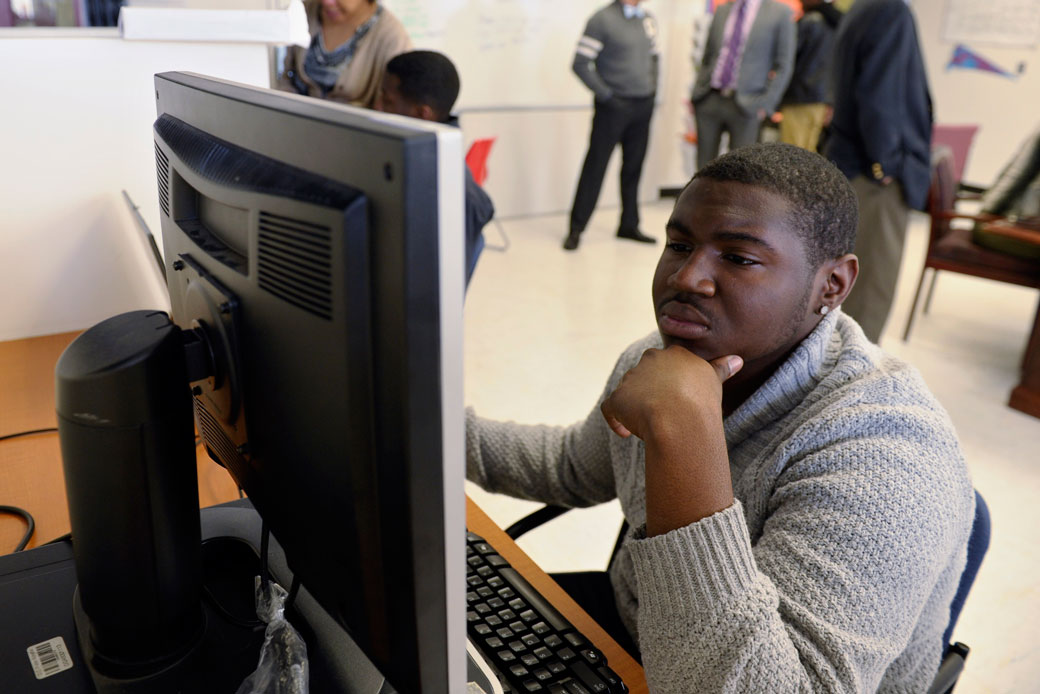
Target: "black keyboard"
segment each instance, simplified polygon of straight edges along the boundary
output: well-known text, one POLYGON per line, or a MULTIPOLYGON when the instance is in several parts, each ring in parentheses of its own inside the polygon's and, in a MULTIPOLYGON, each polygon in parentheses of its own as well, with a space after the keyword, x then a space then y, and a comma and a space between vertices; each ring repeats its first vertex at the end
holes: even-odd
POLYGON ((467 531, 467 629, 469 637, 498 675, 507 693, 541 692, 547 694, 620 694, 629 690, 617 674, 609 668, 604 655, 544 598, 481 537, 467 531))

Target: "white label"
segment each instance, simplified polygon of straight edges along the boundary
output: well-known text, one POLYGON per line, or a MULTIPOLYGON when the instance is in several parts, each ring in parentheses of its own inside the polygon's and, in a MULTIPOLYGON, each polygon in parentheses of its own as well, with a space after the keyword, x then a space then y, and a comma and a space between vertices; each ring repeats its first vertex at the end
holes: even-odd
POLYGON ((34 645, 27 648, 27 653, 37 679, 42 679, 72 668, 73 664, 67 648, 62 637, 57 637, 34 645))

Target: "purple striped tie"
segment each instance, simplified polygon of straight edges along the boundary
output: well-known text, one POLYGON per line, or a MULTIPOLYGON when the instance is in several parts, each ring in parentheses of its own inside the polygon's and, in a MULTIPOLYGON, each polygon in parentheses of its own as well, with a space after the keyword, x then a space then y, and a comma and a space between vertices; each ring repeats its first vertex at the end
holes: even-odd
POLYGON ((743 25, 745 13, 749 0, 736 0, 738 5, 736 18, 733 24, 733 29, 728 44, 728 52, 719 77, 720 88, 724 89, 731 88, 735 80, 734 70, 744 38, 743 25))

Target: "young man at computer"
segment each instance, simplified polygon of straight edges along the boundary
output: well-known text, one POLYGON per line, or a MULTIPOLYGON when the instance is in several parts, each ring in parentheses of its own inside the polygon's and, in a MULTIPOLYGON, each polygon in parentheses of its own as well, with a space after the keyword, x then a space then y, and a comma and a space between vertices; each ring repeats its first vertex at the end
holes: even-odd
POLYGON ((950 421, 913 368, 878 349, 840 308, 859 271, 852 249, 857 225, 856 199, 845 177, 821 156, 789 145, 752 145, 725 155, 699 171, 675 202, 652 290, 659 331, 633 344, 621 355, 599 403, 586 420, 565 428, 491 422, 467 411, 467 476, 488 490, 565 506, 588 506, 618 497, 631 528, 609 570, 617 611, 639 649, 651 692, 925 691, 937 672, 950 607, 964 563, 974 504, 973 488, 950 421))
MULTIPOLYGON (((460 89, 459 75, 452 62, 443 54, 433 51, 420 50, 399 54, 388 62, 375 108, 385 112, 456 125, 458 121, 450 115, 460 89)), ((466 284, 470 281, 478 258, 485 244, 482 229, 495 213, 490 196, 475 182, 467 166, 465 170, 465 218, 466 284)))

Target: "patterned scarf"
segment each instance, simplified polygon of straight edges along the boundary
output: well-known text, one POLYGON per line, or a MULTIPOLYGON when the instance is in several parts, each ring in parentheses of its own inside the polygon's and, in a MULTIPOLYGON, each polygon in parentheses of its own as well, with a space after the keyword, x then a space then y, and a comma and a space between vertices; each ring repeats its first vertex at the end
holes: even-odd
MULTIPOLYGON (((316 32, 308 49, 304 62, 304 73, 322 89, 323 98, 331 90, 342 72, 350 62, 360 41, 377 22, 382 12, 382 6, 377 6, 376 13, 356 29, 354 34, 344 43, 331 52, 325 49, 322 31, 316 32)), ((305 84, 298 77, 294 80, 297 90, 302 94, 306 94, 308 90, 305 84)))

